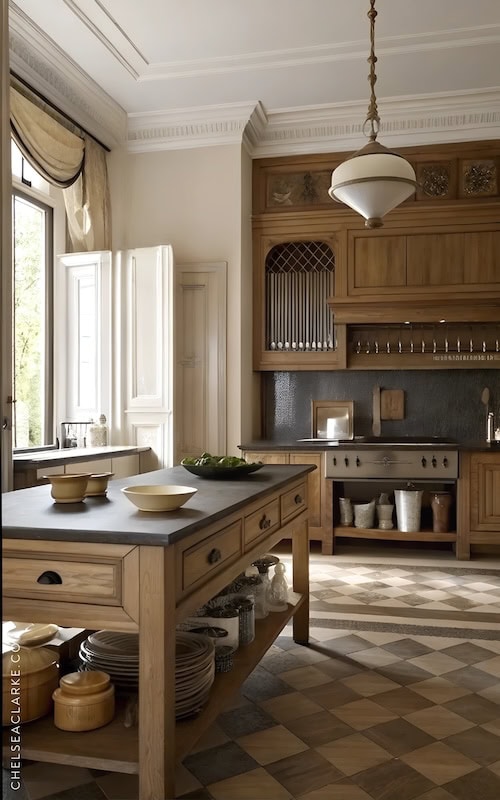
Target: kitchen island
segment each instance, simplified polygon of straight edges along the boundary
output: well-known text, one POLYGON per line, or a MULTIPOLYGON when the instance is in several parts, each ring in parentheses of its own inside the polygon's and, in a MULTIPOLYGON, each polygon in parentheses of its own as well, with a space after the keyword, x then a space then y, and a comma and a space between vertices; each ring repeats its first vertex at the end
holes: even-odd
MULTIPOLYGON (((307 477, 313 466, 266 466, 246 478, 227 481, 206 481, 177 467, 110 482, 106 498, 88 498, 79 504, 59 505, 52 502, 48 485, 3 494, 3 619, 36 622, 55 622, 61 625, 139 632, 139 727, 125 728, 123 712, 118 703, 115 719, 105 727, 84 734, 58 731, 50 716, 22 726, 22 758, 139 774, 139 800, 175 798, 174 763, 183 759, 239 688, 288 621, 293 618, 294 641, 307 644, 309 627, 308 516, 307 477), (211 598, 258 557, 283 538, 293 538, 293 576, 287 611, 273 613, 256 624, 256 640, 236 652, 232 672, 217 675, 207 704, 196 718, 175 723, 175 626, 211 598), (137 511, 120 490, 128 484, 183 484, 199 490, 186 505, 174 512, 151 514, 137 511)), ((4 730, 4 746, 8 747, 9 729, 4 730)))

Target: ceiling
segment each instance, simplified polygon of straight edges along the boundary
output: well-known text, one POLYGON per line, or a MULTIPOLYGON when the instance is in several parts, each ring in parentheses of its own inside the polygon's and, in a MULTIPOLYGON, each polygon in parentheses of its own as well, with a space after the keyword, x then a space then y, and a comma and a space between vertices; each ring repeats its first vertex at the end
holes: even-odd
MULTIPOLYGON (((368 105, 369 0, 133 0, 10 0, 10 68, 111 147, 124 143, 132 151, 189 147, 243 141, 254 156, 353 149, 363 142, 362 127, 368 105)), ((398 145, 500 137, 500 0, 378 0, 375 31, 378 78, 376 88, 382 122, 381 141, 398 145)))

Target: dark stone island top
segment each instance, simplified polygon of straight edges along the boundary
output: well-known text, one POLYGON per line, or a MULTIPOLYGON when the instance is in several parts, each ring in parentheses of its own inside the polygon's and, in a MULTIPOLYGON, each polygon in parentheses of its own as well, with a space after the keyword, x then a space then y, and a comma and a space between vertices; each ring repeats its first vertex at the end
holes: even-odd
POLYGON ((67 504, 55 504, 50 495, 51 485, 45 485, 1 494, 3 537, 36 540, 50 540, 162 546, 171 544, 225 517, 271 491, 278 490, 292 480, 298 479, 315 468, 310 465, 265 465, 261 470, 234 480, 208 480, 191 474, 181 466, 156 471, 109 482, 107 497, 87 497, 83 502, 67 504), (198 492, 183 506, 174 512, 140 512, 121 491, 122 487, 143 484, 164 485, 168 484, 194 487, 198 492))

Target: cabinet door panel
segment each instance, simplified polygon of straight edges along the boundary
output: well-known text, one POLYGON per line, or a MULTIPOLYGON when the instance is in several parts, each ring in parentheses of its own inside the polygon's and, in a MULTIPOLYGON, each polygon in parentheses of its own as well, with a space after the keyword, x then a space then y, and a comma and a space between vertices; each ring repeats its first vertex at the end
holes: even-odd
POLYGON ((464 234, 464 251, 465 255, 464 272, 464 282, 468 284, 478 284, 500 283, 500 231, 485 231, 464 234))
POLYGON ((354 283, 350 289, 379 288, 405 286, 406 280, 406 236, 359 236, 354 239, 353 248, 353 267, 354 283))
POLYGON ((321 453, 314 454, 290 453, 290 464, 313 464, 318 468, 308 475, 308 495, 309 517, 309 523, 310 527, 321 527, 321 486, 323 477, 321 471, 321 453))
POLYGON ((498 533, 500 543, 500 457, 495 454, 479 454, 471 456, 471 531, 490 531, 498 533))
POLYGON ((460 233, 441 233, 409 235, 407 239, 407 286, 443 286, 458 285, 464 283, 464 234, 460 233))

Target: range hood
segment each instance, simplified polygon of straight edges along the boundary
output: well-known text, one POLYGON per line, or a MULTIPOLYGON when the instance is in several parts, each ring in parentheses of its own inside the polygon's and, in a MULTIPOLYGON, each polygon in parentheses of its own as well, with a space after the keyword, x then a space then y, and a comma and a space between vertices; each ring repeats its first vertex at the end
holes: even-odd
POLYGON ((456 323, 487 322, 498 323, 500 312, 500 300, 486 293, 474 293, 473 298, 465 292, 442 295, 415 294, 405 297, 400 294, 391 296, 390 294, 349 297, 331 297, 326 301, 334 315, 336 324, 372 324, 435 323, 445 322, 456 323))

